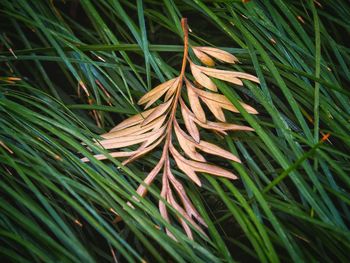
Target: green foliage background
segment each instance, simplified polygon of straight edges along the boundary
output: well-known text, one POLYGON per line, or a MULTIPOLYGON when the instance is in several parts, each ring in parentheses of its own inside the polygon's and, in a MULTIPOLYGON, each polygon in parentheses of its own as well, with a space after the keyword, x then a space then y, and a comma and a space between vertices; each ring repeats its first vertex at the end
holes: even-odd
POLYGON ((350 6, 347 0, 327 1, 260 1, 182 0, 147 1, 109 0, 53 1, 1 0, 0 5, 1 22, 0 83, 0 255, 8 262, 154 262, 347 262, 350 244, 349 219, 349 172, 350 116, 349 97, 350 63, 349 56, 350 6), (188 192, 209 226, 206 238, 197 233, 194 241, 189 240, 177 225, 167 225, 158 212, 159 180, 150 188, 150 194, 132 209, 125 205, 159 157, 159 149, 127 167, 119 167, 119 161, 112 159, 102 162, 93 159, 88 147, 95 153, 106 153, 93 144, 94 139, 140 109, 134 102, 155 85, 178 74, 182 53, 181 17, 188 17, 193 45, 217 45, 237 56, 242 62, 229 68, 257 75, 261 81, 261 86, 246 82, 244 87, 236 87, 217 82, 221 91, 241 111, 240 115, 227 115, 231 122, 249 124, 257 132, 231 134, 224 139, 206 132, 203 136, 239 155, 244 164, 228 163, 218 158, 210 161, 232 169, 241 180, 233 181, 202 175, 203 188, 196 188, 182 173, 174 172, 185 184, 188 192), (239 98, 257 108, 259 115, 251 116, 236 102, 239 98), (160 230, 168 226, 178 239, 177 243, 160 230), (115 212, 125 220, 114 225, 115 212), (81 163, 83 155, 92 159, 91 163, 81 163), (329 133, 329 140, 320 140, 329 133), (11 81, 10 76, 22 79, 11 81))

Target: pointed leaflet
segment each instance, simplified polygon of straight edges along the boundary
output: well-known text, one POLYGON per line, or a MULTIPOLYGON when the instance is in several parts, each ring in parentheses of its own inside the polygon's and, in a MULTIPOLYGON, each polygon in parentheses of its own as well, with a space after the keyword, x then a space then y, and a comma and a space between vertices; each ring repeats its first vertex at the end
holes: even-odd
MULTIPOLYGON (((225 109, 234 112, 238 113, 239 112, 235 106, 223 95, 215 93, 209 92, 192 87, 192 89, 202 100, 205 103, 215 116, 215 117, 221 121, 225 122, 225 117, 223 112, 222 109, 225 109)), ((246 109, 248 113, 252 114, 256 114, 258 113, 255 109, 248 105, 241 102, 240 102, 242 106, 246 109)))
POLYGON ((187 194, 182 184, 174 177, 172 173, 169 173, 169 178, 171 183, 177 192, 180 199, 184 206, 187 213, 190 217, 194 217, 195 219, 203 225, 207 227, 207 226, 203 219, 195 208, 187 195, 187 194))
POLYGON ((188 160, 181 156, 178 151, 174 148, 172 144, 170 144, 170 151, 172 154, 179 168, 189 176, 197 185, 201 186, 201 184, 195 172, 202 172, 218 176, 225 177, 231 179, 237 179, 237 177, 232 173, 228 171, 217 166, 195 161, 188 160))
POLYGON ((246 126, 233 124, 229 123, 219 122, 215 122, 207 121, 206 123, 200 122, 201 121, 195 119, 194 121, 199 125, 204 128, 206 129, 210 129, 215 130, 220 132, 224 132, 224 134, 226 134, 225 131, 230 131, 228 130, 235 131, 254 131, 254 129, 250 127, 246 126))
MULTIPOLYGON (((150 144, 154 141, 151 137, 140 146, 137 150, 128 152, 113 152, 109 153, 110 156, 115 158, 122 157, 130 157, 124 161, 123 160, 123 165, 127 165, 126 164, 131 162, 136 159, 152 150, 164 139, 164 134, 162 137, 151 146, 147 147, 150 144)), ((94 155, 95 158, 99 160, 103 160, 108 159, 108 156, 103 154, 97 154, 99 155, 94 155)), ((84 162, 89 162, 90 160, 86 157, 80 159, 84 162)))
POLYGON ((181 111, 186 128, 189 133, 196 142, 198 142, 200 141, 200 137, 198 129, 195 123, 194 122, 195 117, 191 111, 189 110, 185 104, 182 99, 180 99, 181 111))
POLYGON ((126 136, 115 138, 103 140, 98 143, 101 145, 106 149, 119 148, 133 145, 141 143, 146 141, 150 143, 156 140, 163 135, 163 134, 165 130, 165 126, 163 126, 163 127, 157 130, 153 131, 143 134, 138 135, 126 136))
POLYGON ((209 47, 196 47, 196 49, 209 55, 221 61, 234 64, 235 63, 239 61, 236 57, 229 53, 223 50, 217 48, 209 47))
MULTIPOLYGON (((239 102, 241 105, 248 113, 253 114, 259 114, 259 112, 255 109, 249 105, 242 102, 239 102)), ((223 107, 226 109, 228 108, 223 107)))
POLYGON ((213 91, 217 91, 217 87, 216 86, 211 79, 204 74, 202 72, 198 67, 200 67, 191 62, 190 60, 190 66, 192 74, 195 79, 198 83, 204 87, 213 91))
POLYGON ((234 76, 225 74, 215 73, 204 73, 207 75, 215 78, 218 79, 225 81, 241 86, 243 86, 243 82, 238 78, 234 76))
POLYGON ((162 116, 160 116, 160 117, 151 122, 146 125, 142 126, 139 124, 123 129, 115 131, 112 131, 108 133, 101 135, 104 139, 108 139, 125 136, 129 135, 133 135, 142 134, 150 130, 155 130, 160 128, 164 122, 165 118, 166 120, 166 115, 162 116))
POLYGON ((232 153, 225 150, 221 148, 214 144, 201 140, 200 143, 195 145, 195 147, 201 150, 210 154, 219 156, 236 162, 241 163, 241 161, 234 155, 232 153))
POLYGON ((210 154, 219 156, 236 162, 241 162, 236 156, 229 152, 213 144, 206 142, 202 140, 198 143, 197 143, 181 129, 177 122, 175 121, 174 125, 175 133, 178 139, 179 143, 181 147, 188 156, 192 159, 200 162, 204 162, 206 161, 203 156, 196 151, 196 147, 197 148, 205 152, 210 154))
POLYGON ((130 117, 127 119, 123 121, 113 128, 110 132, 117 131, 137 124, 140 123, 147 117, 155 110, 160 106, 157 106, 157 107, 150 109, 135 115, 130 117))
MULTIPOLYGON (((191 229, 190 228, 184 218, 199 231, 203 234, 205 235, 204 231, 202 230, 196 222, 194 222, 190 215, 178 204, 173 195, 170 185, 169 186, 169 190, 167 194, 167 199, 169 203, 173 206, 178 213, 182 215, 182 217, 178 215, 178 218, 182 226, 189 238, 193 238, 191 229)), ((166 172, 167 177, 169 178, 168 182, 172 180, 171 178, 175 179, 170 169, 170 162, 167 158, 164 168, 166 172)), ((187 206, 191 204, 189 201, 189 204, 184 204, 185 207, 189 207, 187 206)))
POLYGON ((199 162, 188 160, 185 159, 185 163, 189 166, 195 171, 198 172, 202 172, 214 175, 231 179, 237 179, 237 176, 236 176, 232 173, 222 168, 217 166, 199 162))
POLYGON ((147 125, 149 123, 156 119, 160 116, 165 112, 166 112, 172 102, 170 99, 168 102, 160 104, 147 118, 142 121, 141 126, 147 125))
MULTIPOLYGON (((150 186, 154 180, 155 178, 158 174, 163 166, 164 162, 164 158, 162 158, 149 174, 147 176, 144 180, 144 183, 148 186, 150 186)), ((136 192, 141 196, 143 197, 145 196, 147 192, 147 188, 143 185, 140 185, 137 190, 136 192)))
POLYGON ((133 161, 151 151, 159 145, 163 140, 165 135, 162 135, 155 143, 154 140, 150 138, 150 139, 146 141, 136 150, 132 156, 131 156, 126 160, 121 163, 124 165, 125 165, 133 161))
POLYGON ((199 66, 197 66, 197 69, 203 73, 209 76, 226 81, 239 85, 243 85, 242 81, 239 79, 245 79, 250 80, 257 83, 260 83, 258 78, 250 74, 238 72, 223 70, 216 69, 199 66))
MULTIPOLYGON (((193 226, 200 232, 204 235, 206 236, 205 232, 201 229, 199 225, 190 217, 188 215, 185 211, 176 201, 172 193, 172 191, 168 191, 167 195, 167 199, 168 201, 175 209, 180 214, 189 222, 190 222, 192 226, 193 226)), ((186 222, 182 217, 178 216, 178 218, 181 224, 187 235, 190 239, 193 239, 192 231, 186 222)))
POLYGON ((179 79, 178 77, 173 79, 172 79, 161 84, 154 88, 143 96, 138 102, 139 106, 140 105, 147 103, 148 104, 144 107, 147 108, 151 105, 157 100, 174 85, 176 86, 178 83, 179 79))
MULTIPOLYGON (((136 152, 134 151, 130 151, 132 152, 113 152, 109 153, 110 156, 115 158, 118 157, 127 157, 132 155, 136 152)), ((98 160, 103 160, 108 158, 107 155, 103 154, 97 154, 99 155, 94 155, 94 159, 95 158, 98 160)), ((90 162, 90 160, 86 157, 85 157, 81 159, 81 161, 86 162, 90 162)))
POLYGON ((138 102, 139 105, 141 105, 149 101, 155 97, 153 96, 156 96, 160 94, 164 94, 174 83, 178 78, 174 78, 162 83, 151 90, 141 97, 139 101, 138 102))
POLYGON ((172 84, 172 88, 171 86, 166 93, 164 100, 164 101, 168 101, 175 93, 176 90, 178 86, 178 81, 179 83, 178 79, 177 81, 173 86, 172 84))
POLYGON ((197 94, 194 89, 195 89, 191 82, 186 79, 185 79, 188 95, 189 100, 191 108, 193 112, 197 119, 203 122, 206 122, 206 118, 205 113, 201 105, 197 94))
MULTIPOLYGON (((167 200, 167 197, 169 190, 170 192, 170 188, 166 174, 166 171, 164 170, 162 179, 162 184, 161 197, 166 200, 167 200)), ((161 215, 164 219, 166 221, 169 223, 170 223, 170 221, 169 217, 165 203, 161 200, 159 200, 159 210, 161 215)), ((172 233, 166 228, 166 234, 175 240, 177 240, 176 239, 172 233)))
POLYGON ((215 62, 206 54, 202 52, 199 48, 195 47, 192 48, 192 49, 197 58, 204 64, 207 66, 214 66, 215 64, 215 62))
POLYGON ((224 113, 222 109, 221 105, 214 101, 206 99, 207 98, 202 98, 203 102, 207 105, 209 109, 217 119, 224 122, 225 121, 226 121, 224 113))
POLYGON ((187 155, 188 156, 192 159, 197 161, 204 162, 206 161, 204 157, 195 150, 195 146, 196 142, 181 129, 177 122, 178 121, 174 121, 174 128, 176 136, 178 140, 180 146, 187 155))
POLYGON ((201 183, 198 177, 193 169, 188 165, 187 165, 185 161, 186 159, 182 157, 178 151, 173 147, 172 143, 170 143, 170 148, 169 146, 170 151, 172 154, 178 167, 195 183, 199 186, 201 186, 201 183))
MULTIPOLYGON (((165 93, 165 91, 163 92, 164 91, 160 92, 159 93, 154 95, 152 99, 146 104, 144 108, 146 109, 147 108, 150 106, 157 100, 165 93)), ((169 96, 169 92, 175 93, 173 92, 175 91, 177 86, 178 86, 179 80, 179 78, 177 78, 174 82, 169 88, 167 93, 166 98, 168 99, 172 96, 169 96)))

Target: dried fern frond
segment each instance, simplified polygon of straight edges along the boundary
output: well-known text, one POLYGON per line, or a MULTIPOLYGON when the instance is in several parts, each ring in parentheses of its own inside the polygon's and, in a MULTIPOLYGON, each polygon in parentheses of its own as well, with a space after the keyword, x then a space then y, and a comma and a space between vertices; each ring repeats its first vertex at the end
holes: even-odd
MULTIPOLYGON (((140 145, 135 151, 114 151, 109 154, 117 158, 126 157, 122 164, 130 163, 162 144, 162 154, 158 163, 146 177, 144 181, 145 185, 151 185, 159 173, 163 170, 161 196, 182 216, 177 219, 189 237, 193 238, 192 232, 187 222, 191 223, 196 229, 204 234, 200 225, 207 226, 191 202, 181 182, 173 175, 170 165, 170 156, 174 160, 178 168, 196 184, 202 186, 198 174, 202 172, 231 179, 238 179, 232 172, 208 163, 205 158, 198 150, 205 153, 219 156, 235 162, 240 162, 238 157, 214 144, 201 140, 198 126, 224 134, 228 131, 253 131, 250 127, 227 123, 223 109, 237 113, 239 112, 225 96, 217 93, 217 88, 211 78, 215 78, 238 85, 243 85, 242 78, 258 83, 259 81, 255 76, 245 73, 222 70, 197 65, 188 58, 188 32, 186 19, 182 19, 182 26, 184 33, 184 55, 180 75, 159 85, 147 93, 137 103, 144 106, 145 111, 129 118, 120 123, 109 132, 103 135, 98 144, 107 149, 118 149, 134 145, 140 145), (208 121, 202 105, 204 103, 219 122, 208 121), (188 61, 196 84, 190 81, 185 75, 185 71, 188 61), (175 117, 179 106, 184 124, 184 129, 180 125, 175 117), (183 100, 181 92, 184 86, 187 90, 189 105, 183 100), (176 149, 173 142, 176 139, 186 158, 176 149), (152 105, 164 96, 163 103, 153 108, 147 109, 152 105)), ((215 65, 214 59, 228 63, 236 63, 238 59, 226 51, 211 47, 192 47, 193 52, 201 62, 209 67, 215 65)), ((159 200, 159 209, 162 216, 166 221, 170 222, 170 217, 164 203, 159 200)), ((242 106, 251 114, 258 114, 256 110, 250 106, 241 102, 242 106)), ((136 191, 142 197, 146 195, 147 189, 141 184, 136 191)), ((102 160, 108 158, 103 155, 94 155, 97 159, 102 160)), ((174 237, 171 232, 166 228, 167 235, 174 237)), ((82 161, 90 161, 85 157, 82 161)))

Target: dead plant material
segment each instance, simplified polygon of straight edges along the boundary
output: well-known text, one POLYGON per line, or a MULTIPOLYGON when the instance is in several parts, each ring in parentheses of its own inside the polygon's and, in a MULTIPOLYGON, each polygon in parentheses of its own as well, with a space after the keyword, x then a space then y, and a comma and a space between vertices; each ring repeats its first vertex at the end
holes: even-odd
MULTIPOLYGON (((196 185, 201 186, 201 181, 198 176, 200 172, 232 179, 238 179, 235 174, 218 166, 208 163, 203 155, 198 151, 222 157, 235 162, 240 162, 238 157, 214 144, 201 140, 198 127, 226 135, 228 131, 253 131, 251 127, 227 123, 223 110, 239 113, 237 109, 224 95, 217 93, 218 89, 211 78, 219 79, 237 85, 243 85, 242 79, 259 83, 259 79, 250 74, 212 68, 215 64, 214 60, 227 63, 235 63, 239 60, 228 52, 212 47, 191 47, 194 53, 201 62, 208 67, 197 65, 188 57, 188 35, 187 20, 183 17, 182 24, 184 35, 184 52, 181 71, 178 77, 171 79, 159 85, 147 93, 137 103, 144 106, 146 110, 123 121, 106 134, 102 135, 103 139, 97 143, 106 149, 118 149, 135 145, 139 145, 138 149, 131 151, 113 151, 109 154, 114 157, 124 157, 123 165, 139 158, 161 145, 162 153, 160 160, 146 177, 143 184, 138 187, 137 192, 142 198, 147 194, 147 187, 152 184, 157 176, 162 170, 162 180, 161 197, 178 212, 176 217, 190 239, 194 238, 190 226, 205 235, 201 226, 206 226, 205 222, 192 203, 182 183, 172 174, 170 158, 174 160, 178 168, 192 180, 196 185), (216 118, 217 122, 208 121, 204 110, 201 105, 205 104, 216 118), (186 77, 185 71, 188 62, 195 82, 186 77), (186 105, 181 92, 184 86, 187 90, 189 106, 186 105), (175 117, 179 106, 184 126, 183 128, 175 117), (149 110, 148 108, 164 96, 163 103, 149 110), (175 147, 173 140, 177 140, 179 146, 186 156, 185 158, 175 147)), ((159 209, 163 218, 170 223, 171 219, 166 204, 160 200, 159 209)), ((252 114, 258 113, 254 108, 241 102, 246 111, 252 114)), ((108 159, 103 155, 94 155, 99 160, 108 159)), ((174 237, 174 235, 166 228, 167 235, 174 237)), ((82 161, 90 161, 85 157, 82 161)), ((132 207, 131 203, 127 203, 132 207)))

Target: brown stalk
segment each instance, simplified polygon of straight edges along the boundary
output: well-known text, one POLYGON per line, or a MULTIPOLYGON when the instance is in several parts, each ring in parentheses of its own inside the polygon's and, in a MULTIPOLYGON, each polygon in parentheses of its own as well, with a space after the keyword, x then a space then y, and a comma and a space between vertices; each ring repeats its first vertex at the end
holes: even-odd
MULTIPOLYGON (((224 109, 238 114, 238 111, 224 95, 217 93, 217 88, 211 78, 216 78, 240 86, 244 85, 242 79, 260 83, 257 78, 249 74, 211 68, 215 64, 214 60, 233 64, 239 60, 228 52, 212 47, 191 47, 195 55, 206 67, 195 64, 188 56, 189 45, 187 19, 183 17, 181 21, 184 37, 184 49, 180 74, 175 78, 162 83, 147 93, 139 100, 138 104, 145 104, 145 110, 165 94, 164 102, 158 106, 154 107, 123 121, 106 134, 100 135, 103 139, 96 143, 107 149, 118 149, 140 144, 136 150, 111 152, 111 156, 117 158, 128 158, 122 162, 125 165, 139 158, 157 147, 163 142, 162 154, 158 163, 146 177, 143 184, 139 186, 136 193, 143 198, 147 193, 147 189, 162 170, 162 185, 161 194, 162 200, 159 201, 159 210, 164 220, 170 223, 171 219, 176 218, 190 239, 194 238, 190 227, 205 235, 200 225, 207 227, 205 223, 187 195, 184 187, 180 181, 176 179, 171 170, 170 155, 180 170, 197 185, 202 186, 197 173, 206 173, 231 179, 238 179, 233 173, 213 164, 209 164, 204 157, 197 150, 205 153, 219 156, 235 162, 241 162, 238 157, 214 144, 200 139, 200 132, 197 126, 225 135, 230 131, 252 131, 251 127, 227 123, 224 114, 224 109), (209 121, 202 106, 203 102, 219 122, 209 121), (190 104, 188 108, 180 94, 184 85, 187 89, 190 104), (179 104, 186 132, 175 118, 179 104), (189 61, 192 74, 196 82, 193 83, 184 75, 189 61), (175 217, 168 213, 167 206, 164 200, 178 212, 175 217), (185 158, 174 146, 180 147, 188 158, 185 158), (179 145, 173 143, 173 130, 179 145)), ((258 113, 254 108, 241 102, 242 107, 253 115, 258 113)), ((94 157, 99 160, 108 159, 104 155, 99 154, 94 157)), ((175 239, 174 235, 166 228, 166 234, 175 239)), ((82 161, 89 162, 89 158, 83 158, 82 161)), ((130 207, 135 208, 131 203, 126 202, 130 207)), ((120 221, 121 217, 117 217, 116 221, 120 221)), ((139 200, 136 196, 133 200, 139 200)))
POLYGON ((179 97, 180 96, 183 83, 183 79, 184 79, 187 62, 188 54, 188 35, 187 18, 182 18, 181 23, 184 35, 184 50, 182 63, 181 70, 179 77, 179 83, 176 90, 176 94, 174 99, 172 103, 173 103, 170 116, 169 118, 167 127, 165 144, 163 149, 163 153, 166 162, 169 157, 168 153, 169 151, 169 147, 172 135, 172 129, 178 103, 179 97))

